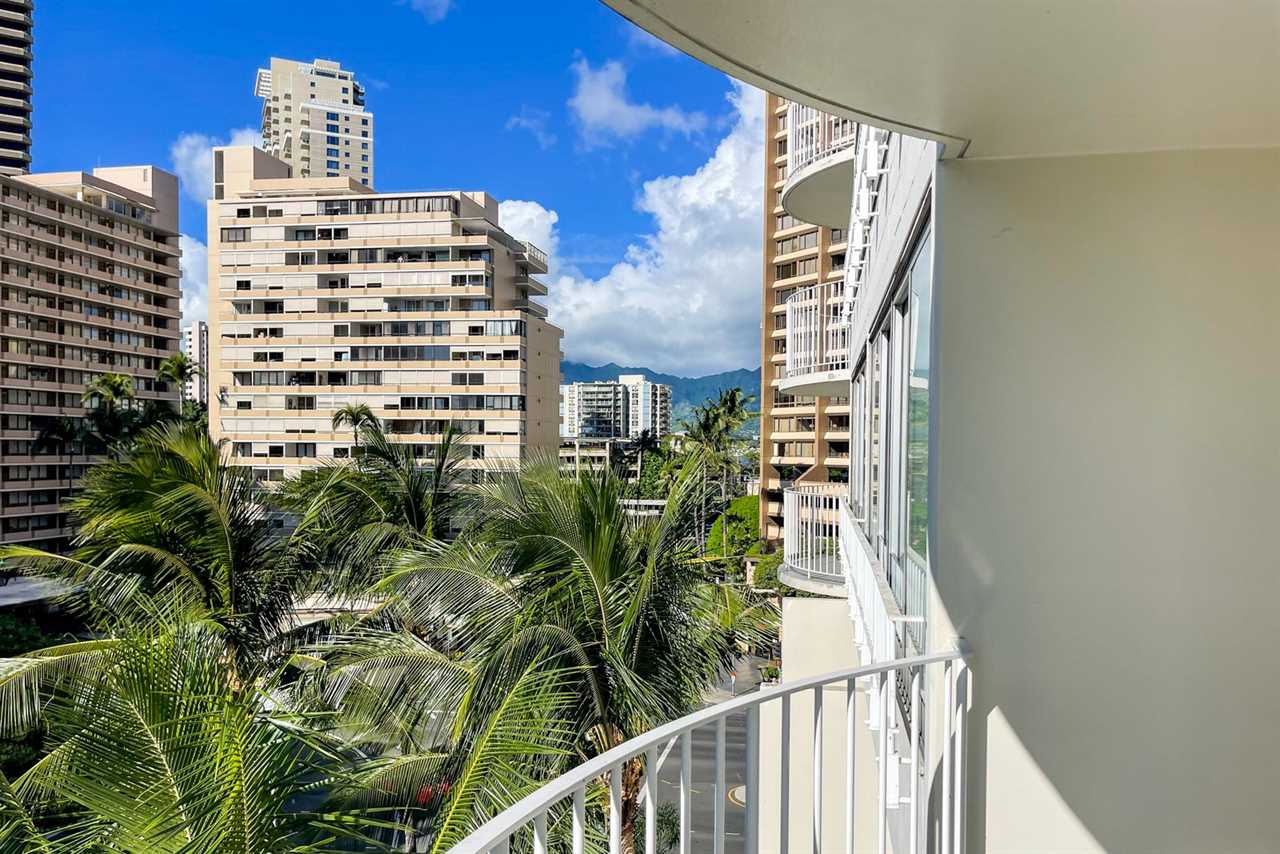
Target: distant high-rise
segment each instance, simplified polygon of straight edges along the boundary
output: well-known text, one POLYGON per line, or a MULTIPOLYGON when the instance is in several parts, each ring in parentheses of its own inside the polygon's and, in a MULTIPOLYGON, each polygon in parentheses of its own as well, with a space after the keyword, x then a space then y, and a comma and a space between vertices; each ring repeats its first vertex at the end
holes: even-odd
POLYGON ((579 382, 561 385, 561 436, 566 438, 613 439, 637 438, 646 430, 656 438, 671 432, 671 405, 672 391, 670 386, 650 382, 642 374, 620 375, 616 381, 579 382))
POLYGON ((264 150, 291 166, 294 177, 343 177, 372 188, 374 176, 373 115, 365 109, 365 91, 349 70, 343 70, 338 62, 319 59, 306 63, 272 57, 269 68, 258 69, 254 93, 263 100, 261 125, 264 150))
POLYGON ((187 381, 184 390, 184 399, 208 406, 208 382, 209 354, 208 325, 205 321, 197 320, 183 328, 182 350, 198 369, 199 373, 187 381))
POLYGON ((0 5, 0 175, 22 174, 29 171, 31 139, 32 49, 32 19, 33 3, 29 0, 4 0, 0 5))

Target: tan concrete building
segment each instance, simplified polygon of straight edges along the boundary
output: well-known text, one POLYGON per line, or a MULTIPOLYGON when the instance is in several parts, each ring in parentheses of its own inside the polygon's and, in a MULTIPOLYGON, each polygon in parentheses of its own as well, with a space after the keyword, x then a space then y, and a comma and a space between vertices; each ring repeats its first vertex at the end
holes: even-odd
POLYGON ((208 203, 211 361, 210 428, 215 437, 230 439, 234 456, 252 466, 264 480, 278 480, 325 459, 349 457, 354 443, 350 429, 332 430, 333 411, 348 403, 367 403, 396 440, 416 445, 425 456, 448 422, 465 431, 471 468, 514 462, 536 447, 552 455, 558 446, 558 391, 561 330, 547 322, 545 309, 532 298, 547 291, 533 275, 546 272, 546 255, 532 245, 515 240, 500 227, 497 200, 481 192, 375 193, 352 178, 288 178, 288 165, 252 147, 215 148, 215 199, 208 203))
POLYGON ((31 141, 32 49, 32 22, 33 3, 29 0, 0 0, 0 175, 25 173, 29 170, 31 141))
MULTIPOLYGON (((846 242, 843 229, 816 226, 796 219, 783 208, 780 195, 795 157, 788 149, 788 120, 798 112, 786 99, 767 94, 765 158, 762 360, 760 400, 761 481, 760 522, 762 535, 769 540, 781 539, 783 524, 783 488, 795 482, 846 482, 849 468, 849 407, 846 395, 827 397, 791 394, 778 387, 785 378, 787 358, 787 299, 810 288, 815 300, 834 306, 842 300, 846 242)), ((852 134, 852 122, 846 127, 837 127, 835 132, 852 134)))
POLYGON ((159 361, 179 351, 180 282, 178 236, 178 183, 175 176, 151 166, 94 169, 92 174, 72 172, 0 177, 0 541, 58 548, 70 533, 59 505, 88 465, 94 462, 79 446, 40 441, 43 431, 60 417, 84 418, 81 394, 88 380, 104 372, 132 376, 137 401, 164 400, 177 405, 179 390, 154 381, 159 361))
POLYGON ((374 176, 374 116, 365 107, 365 91, 351 71, 342 69, 340 63, 319 59, 306 63, 272 57, 269 68, 258 69, 255 84, 255 95, 263 100, 261 128, 264 149, 290 165, 297 177, 321 176, 349 178, 359 184, 372 187, 374 176))

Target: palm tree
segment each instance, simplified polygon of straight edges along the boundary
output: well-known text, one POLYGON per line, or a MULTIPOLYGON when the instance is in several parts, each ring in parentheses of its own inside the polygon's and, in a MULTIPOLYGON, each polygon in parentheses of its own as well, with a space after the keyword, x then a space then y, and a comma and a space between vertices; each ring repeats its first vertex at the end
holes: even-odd
POLYGON ((203 369, 185 353, 179 352, 164 359, 159 365, 156 376, 158 380, 174 384, 181 395, 188 381, 203 375, 203 369))
MULTIPOLYGON (((612 467, 598 467, 574 477, 562 477, 554 460, 536 460, 475 487, 477 526, 458 542, 400 553, 376 594, 392 596, 380 613, 428 639, 445 660, 503 663, 493 671, 500 680, 514 679, 531 665, 565 669, 577 676, 578 699, 570 706, 576 753, 564 763, 593 756, 699 707, 707 690, 732 667, 744 645, 763 645, 771 640, 777 619, 773 604, 716 582, 693 542, 703 483, 703 461, 695 456, 687 462, 660 517, 635 518, 624 509, 625 483, 612 467)), ((377 702, 387 720, 403 721, 436 705, 422 694, 431 679, 407 679, 401 659, 378 681, 377 702)), ((622 823, 629 844, 633 841, 644 762, 639 758, 625 766, 622 823)), ((452 839, 486 817, 486 810, 472 810, 454 829, 438 831, 434 851, 446 850, 452 839)), ((501 696, 506 690, 501 681, 491 687, 501 696)))
POLYGON ((45 425, 36 439, 37 448, 45 449, 57 447, 59 456, 67 456, 69 460, 67 472, 68 488, 68 496, 74 496, 74 472, 76 453, 88 454, 88 444, 93 438, 93 431, 84 419, 63 416, 45 425))
POLYGON ((653 432, 645 428, 634 441, 632 449, 636 455, 638 478, 643 476, 643 464, 645 451, 656 452, 661 448, 661 442, 653 432))
POLYGON ((64 556, 18 545, 0 550, 0 559, 27 574, 57 579, 76 591, 71 603, 101 627, 123 630, 151 624, 158 613, 176 611, 217 626, 234 661, 245 663, 266 656, 294 625, 295 602, 309 582, 288 541, 277 537, 265 524, 259 487, 248 469, 223 465, 223 446, 196 429, 172 423, 150 428, 138 437, 124 459, 97 465, 86 475, 80 493, 65 505, 79 528, 72 552, 64 556))
POLYGON ((376 575, 384 554, 395 549, 414 548, 445 539, 466 508, 460 488, 464 476, 462 434, 450 425, 438 443, 427 447, 428 462, 419 459, 413 445, 392 441, 375 421, 364 429, 366 443, 361 454, 351 463, 330 463, 305 472, 281 485, 273 498, 280 507, 298 517, 297 538, 311 550, 315 562, 326 567, 329 586, 361 593, 376 575))
POLYGON ((352 428, 355 448, 354 452, 357 457, 359 454, 360 435, 363 430, 379 427, 379 421, 368 405, 361 403, 357 404, 349 403, 336 410, 332 417, 332 428, 336 431, 346 424, 352 428))
POLYGON ((274 671, 259 671, 252 680, 240 679, 227 665, 220 631, 207 623, 176 621, 136 635, 81 643, 0 660, 0 727, 13 732, 38 723, 44 726, 52 747, 35 765, 12 782, 0 777, 0 851, 50 852, 111 851, 141 854, 210 851, 276 852, 333 851, 359 844, 359 850, 385 850, 370 833, 389 822, 357 802, 359 759, 314 716, 295 711, 281 701, 289 693, 274 671))
POLYGON ((130 410, 134 396, 134 383, 130 376, 117 373, 103 373, 95 376, 87 382, 82 393, 82 404, 89 410, 88 417, 98 439, 115 454, 114 446, 120 443, 127 435, 127 423, 121 412, 130 410))

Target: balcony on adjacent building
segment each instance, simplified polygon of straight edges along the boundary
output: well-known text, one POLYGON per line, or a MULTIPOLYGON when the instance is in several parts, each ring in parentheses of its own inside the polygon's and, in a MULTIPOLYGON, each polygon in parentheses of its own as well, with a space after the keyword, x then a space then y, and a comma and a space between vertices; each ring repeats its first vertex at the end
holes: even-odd
POLYGON ((843 280, 835 280, 797 290, 786 302, 786 364, 779 388, 788 394, 807 396, 844 396, 848 394, 850 380, 848 304, 843 280))
POLYGON ((817 594, 844 597, 846 590, 846 574, 842 563, 839 544, 842 496, 847 490, 847 484, 831 483, 800 484, 784 491, 783 513, 785 522, 783 541, 783 562, 779 568, 779 580, 794 588, 817 594))
POLYGON ((812 107, 793 102, 788 106, 787 126, 788 148, 787 179, 782 191, 781 202, 786 211, 801 221, 832 227, 842 227, 847 224, 849 211, 849 188, 854 175, 854 146, 857 136, 857 124, 851 120, 827 114, 812 107))
POLYGON ((546 253, 528 241, 520 241, 516 251, 517 259, 527 265, 530 274, 546 274, 548 270, 548 257, 546 253))

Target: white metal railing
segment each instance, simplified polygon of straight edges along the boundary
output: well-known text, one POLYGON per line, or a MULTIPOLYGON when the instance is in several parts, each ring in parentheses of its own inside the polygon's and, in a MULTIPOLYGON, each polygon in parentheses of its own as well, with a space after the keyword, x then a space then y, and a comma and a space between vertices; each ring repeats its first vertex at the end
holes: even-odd
POLYGON ((856 136, 855 172, 847 240, 845 281, 850 306, 846 320, 851 334, 864 332, 872 314, 878 308, 860 296, 872 261, 873 222, 882 206, 877 203, 888 167, 886 156, 890 143, 890 132, 863 124, 859 126, 856 136))
POLYGON ((851 611, 855 618, 855 637, 858 644, 874 662, 890 661, 899 657, 898 636, 900 627, 912 619, 903 615, 893 595, 887 578, 880 563, 874 558, 872 550, 850 509, 847 501, 842 500, 839 515, 839 541, 841 558, 847 577, 851 611))
POLYGON ((548 257, 546 253, 533 244, 527 241, 521 241, 527 255, 534 261, 538 263, 542 266, 546 266, 548 261, 548 257))
POLYGON ((791 177, 800 169, 822 158, 849 148, 856 143, 858 125, 852 120, 830 115, 812 107, 793 102, 788 106, 787 123, 788 151, 787 174, 791 177))
POLYGON ((834 672, 743 695, 663 725, 589 760, 506 809, 451 849, 452 854, 509 854, 513 846, 539 854, 564 850, 585 854, 589 840, 605 843, 610 854, 623 850, 622 804, 624 768, 633 762, 641 763, 645 837, 635 849, 655 854, 661 759, 677 742, 680 746, 679 831, 681 852, 692 851, 693 818, 692 799, 696 791, 707 792, 713 803, 712 827, 696 829, 711 836, 707 850, 723 854, 725 843, 728 727, 745 713, 744 850, 748 854, 789 848, 787 842, 775 848, 761 839, 761 709, 773 703, 780 710, 779 797, 777 805, 783 834, 794 817, 789 793, 792 755, 812 765, 813 792, 828 793, 822 770, 827 762, 843 763, 842 815, 823 817, 824 796, 811 798, 806 818, 813 828, 812 851, 820 850, 826 826, 843 827, 844 850, 852 851, 856 832, 870 817, 856 813, 854 793, 859 785, 856 761, 859 683, 870 681, 867 701, 877 719, 912 721, 908 727, 878 727, 875 790, 878 852, 890 850, 890 813, 907 807, 905 840, 894 839, 893 850, 916 854, 927 848, 928 826, 937 827, 939 851, 964 854, 965 756, 966 714, 972 700, 972 685, 964 658, 957 652, 946 652, 834 672), (941 755, 931 754, 923 739, 924 725, 919 705, 923 680, 940 668, 943 687, 941 755), (695 790, 691 763, 693 735, 714 729, 714 780, 695 790), (811 752, 791 750, 791 698, 804 693, 812 696, 811 752), (824 699, 835 689, 843 702, 843 756, 824 742, 824 699), (899 716, 893 682, 900 677, 909 680, 910 717, 899 716))
POLYGON ((784 490, 784 518, 783 559, 789 570, 813 580, 841 584, 845 583, 845 573, 839 546, 842 493, 847 486, 839 484, 808 484, 784 490))
POLYGON ((786 339, 787 343, 785 373, 788 378, 822 372, 848 370, 849 366, 849 307, 843 280, 835 280, 799 289, 786 300, 786 339))

